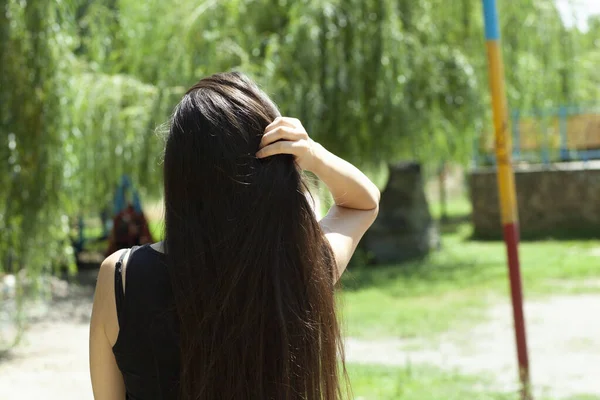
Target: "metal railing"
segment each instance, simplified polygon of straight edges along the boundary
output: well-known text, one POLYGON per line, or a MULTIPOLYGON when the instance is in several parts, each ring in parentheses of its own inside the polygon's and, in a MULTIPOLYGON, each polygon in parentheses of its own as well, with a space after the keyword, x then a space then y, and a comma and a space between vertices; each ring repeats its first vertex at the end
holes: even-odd
MULTIPOLYGON (((583 107, 577 106, 562 106, 557 108, 527 111, 513 110, 511 116, 512 158, 514 162, 523 162, 549 164, 554 162, 577 161, 586 161, 600 158, 600 106, 583 107)), ((475 141, 474 158, 474 165, 495 165, 493 134, 489 131, 481 134, 475 141)))

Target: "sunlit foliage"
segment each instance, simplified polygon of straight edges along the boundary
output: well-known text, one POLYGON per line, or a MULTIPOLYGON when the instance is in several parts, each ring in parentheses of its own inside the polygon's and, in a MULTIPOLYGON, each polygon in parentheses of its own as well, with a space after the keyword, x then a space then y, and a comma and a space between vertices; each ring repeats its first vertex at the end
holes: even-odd
MULTIPOLYGON (((160 0, 0 0, 0 239, 0 272, 25 269, 31 276, 73 263, 68 235, 73 216, 97 212, 106 205, 121 174, 128 173, 148 194, 160 194, 160 141, 154 129, 166 120, 179 96, 199 78, 221 70, 241 70, 253 76, 277 102, 284 114, 300 117, 311 134, 329 148, 359 164, 375 166, 383 162, 409 158, 436 166, 441 161, 468 161, 474 136, 489 122, 487 74, 480 1, 467 0, 182 0, 175 2, 160 0)), ((521 108, 596 102, 598 97, 600 50, 600 23, 593 19, 588 33, 565 27, 552 0, 519 0, 500 2, 509 106, 521 108)))

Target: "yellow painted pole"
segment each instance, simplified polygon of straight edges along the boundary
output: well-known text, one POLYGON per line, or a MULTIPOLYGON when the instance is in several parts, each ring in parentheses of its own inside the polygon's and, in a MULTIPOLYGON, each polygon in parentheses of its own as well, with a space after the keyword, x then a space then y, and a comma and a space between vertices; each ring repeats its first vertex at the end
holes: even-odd
POLYGON ((511 153, 512 148, 506 96, 503 63, 500 42, 500 36, 496 4, 496 0, 482 0, 484 10, 486 43, 488 59, 490 89, 492 98, 493 116, 495 132, 495 143, 497 170, 497 180, 504 240, 506 245, 513 312, 518 364, 521 387, 521 396, 523 400, 531 400, 528 353, 525 324, 518 248, 519 234, 518 213, 515 184, 511 153))

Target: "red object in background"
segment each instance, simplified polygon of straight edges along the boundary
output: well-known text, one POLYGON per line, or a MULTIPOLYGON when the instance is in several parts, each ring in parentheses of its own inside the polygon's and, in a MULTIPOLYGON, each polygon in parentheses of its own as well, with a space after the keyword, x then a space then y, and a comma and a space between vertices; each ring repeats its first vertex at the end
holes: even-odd
POLYGON ((111 254, 120 249, 134 247, 132 246, 141 245, 153 242, 146 218, 143 212, 137 212, 131 204, 113 218, 113 227, 109 239, 109 247, 106 255, 111 254))

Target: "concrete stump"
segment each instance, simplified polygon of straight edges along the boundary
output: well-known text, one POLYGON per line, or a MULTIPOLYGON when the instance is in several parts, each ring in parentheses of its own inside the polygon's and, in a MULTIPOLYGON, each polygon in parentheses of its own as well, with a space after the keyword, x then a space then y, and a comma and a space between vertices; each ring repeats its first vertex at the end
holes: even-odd
POLYGON ((390 173, 387 185, 382 193, 378 218, 369 230, 363 240, 363 248, 370 252, 377 263, 389 263, 400 262, 420 258, 428 254, 430 250, 439 247, 439 236, 436 225, 431 216, 425 194, 420 164, 415 163, 400 163, 389 166, 390 173))

